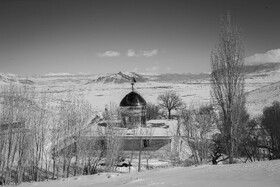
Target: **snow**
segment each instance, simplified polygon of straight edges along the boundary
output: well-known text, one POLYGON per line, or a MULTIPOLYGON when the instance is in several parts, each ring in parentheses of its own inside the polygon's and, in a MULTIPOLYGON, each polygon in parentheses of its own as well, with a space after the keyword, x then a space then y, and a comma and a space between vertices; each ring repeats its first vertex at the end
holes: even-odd
MULTIPOLYGON (((92 74, 84 75, 73 75, 66 73, 50 73, 49 76, 31 76, 26 78, 35 84, 31 84, 38 90, 46 91, 53 98, 53 102, 57 102, 58 98, 62 98, 69 92, 77 94, 75 95, 83 96, 88 102, 92 104, 93 108, 96 112, 104 111, 105 106, 109 106, 111 102, 119 106, 119 103, 125 95, 131 91, 131 86, 129 81, 119 84, 112 82, 104 83, 95 81, 102 76, 108 77, 119 78, 113 76, 119 74, 102 74, 96 75, 92 74)), ((134 86, 135 90, 148 102, 156 104, 158 95, 170 90, 177 92, 182 98, 182 99, 187 105, 196 107, 210 102, 211 98, 210 93, 210 86, 209 79, 205 78, 190 79, 190 80, 184 82, 181 78, 176 79, 176 76, 171 76, 170 80, 166 81, 158 80, 156 75, 145 76, 144 74, 138 74, 145 77, 145 82, 137 82, 134 86)), ((257 115, 262 112, 263 107, 275 100, 279 99, 279 92, 269 85, 280 80, 280 74, 279 69, 272 71, 263 71, 246 74, 245 92, 249 92, 247 96, 247 106, 249 114, 257 115), (257 91, 253 92, 253 91, 263 87, 266 89, 262 93, 257 91), (268 103, 265 97, 270 96, 269 102, 268 103)), ((6 84, 9 82, 13 82, 20 84, 19 80, 25 80, 26 77, 21 77, 16 75, 12 75, 0 73, 0 85, 6 84)), ((127 75, 133 75, 129 72, 121 72, 127 75)))
POLYGON ((74 74, 66 73, 51 73, 53 72, 45 74, 45 76, 51 76, 49 77, 54 76, 70 76, 74 74))
POLYGON ((162 169, 158 169, 150 170, 138 173, 139 172, 127 173, 105 173, 89 176, 80 176, 56 180, 58 181, 38 182, 21 184, 20 187, 34 186, 39 187, 52 187, 56 186, 65 187, 86 187, 90 186, 107 187, 115 186, 126 187, 137 187, 160 186, 162 187, 179 186, 204 187, 202 186, 213 187, 223 186, 232 187, 251 187, 280 187, 280 160, 275 160, 273 161, 268 161, 227 165, 208 165, 185 167, 181 167, 162 169))
MULTIPOLYGON (((280 186, 280 160, 275 161, 271 161, 243 164, 213 166, 209 165, 194 167, 178 168, 158 169, 146 171, 138 173, 136 168, 132 168, 132 173, 127 173, 127 168, 119 169, 119 173, 103 173, 99 175, 73 177, 66 179, 55 180, 57 181, 26 183, 19 186, 27 186, 49 187, 58 186, 66 187, 83 186, 98 186, 102 187, 111 186, 195 186, 280 186)), ((53 75, 48 77, 41 76, 29 77, 27 78, 34 82, 35 89, 45 90, 52 95, 54 102, 69 91, 81 95, 91 103, 96 111, 100 112, 104 111, 105 106, 112 102, 118 105, 121 100, 127 93, 131 91, 131 85, 128 83, 118 84, 110 83, 106 84, 100 83, 88 83, 96 79, 102 75, 90 75, 68 76, 65 73, 58 76, 53 75)), ((168 90, 173 90, 181 96, 184 102, 190 105, 199 105, 209 102, 210 98, 210 87, 209 80, 193 80, 193 82, 184 83, 179 81, 167 82, 157 82, 149 77, 149 81, 145 82, 138 82, 135 86, 136 91, 140 93, 147 102, 156 103, 158 95, 163 93, 168 90)), ((274 72, 269 72, 253 73, 246 76, 247 106, 249 114, 260 114, 263 107, 280 98, 280 80, 280 73, 278 70, 274 72)), ((6 74, 0 74, 0 85, 5 84, 10 81, 17 81, 26 77, 6 74)), ((155 167, 157 162, 150 161, 155 167)))

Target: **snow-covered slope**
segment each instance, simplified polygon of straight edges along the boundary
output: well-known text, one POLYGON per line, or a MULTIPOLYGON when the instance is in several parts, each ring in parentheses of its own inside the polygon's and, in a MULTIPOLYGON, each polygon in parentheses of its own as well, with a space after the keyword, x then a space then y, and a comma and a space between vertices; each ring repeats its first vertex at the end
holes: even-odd
POLYGON ((14 77, 16 76, 9 74, 0 73, 0 83, 7 83, 16 82, 15 78, 14 77))
POLYGON ((273 101, 280 101, 280 63, 267 63, 265 64, 253 65, 244 67, 247 73, 246 74, 246 88, 248 92, 247 91, 246 98, 246 103, 248 111, 251 115, 256 116, 262 114, 262 111, 264 107, 271 105, 273 101))
POLYGON ((247 93, 247 108, 250 113, 256 116, 257 115, 261 114, 264 107, 272 105, 273 101, 280 101, 280 81, 257 89, 247 93))
POLYGON ((106 187, 134 187, 138 186, 145 187, 153 186, 158 187, 167 187, 174 186, 183 187, 187 186, 194 187, 247 187, 280 187, 280 160, 275 160, 273 161, 267 161, 251 163, 228 165, 206 165, 195 167, 185 167, 162 169, 158 169, 137 173, 103 173, 99 175, 85 176, 79 176, 66 179, 61 179, 57 181, 42 182, 26 183, 19 186, 23 187, 27 186, 46 187, 53 187, 57 186, 64 187, 87 187, 91 186, 106 187))
POLYGON ((0 73, 0 86, 1 84, 14 83, 28 84, 30 84, 28 85, 33 84, 33 81, 30 80, 26 78, 17 76, 17 75, 12 74, 8 73, 0 73))

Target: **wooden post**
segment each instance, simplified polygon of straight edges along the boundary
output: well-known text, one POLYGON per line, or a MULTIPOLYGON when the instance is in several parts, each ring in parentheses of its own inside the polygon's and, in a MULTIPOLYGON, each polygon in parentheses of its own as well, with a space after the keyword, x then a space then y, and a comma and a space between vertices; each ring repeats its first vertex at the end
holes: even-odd
POLYGON ((139 155, 138 168, 138 172, 142 171, 141 170, 141 159, 142 145, 142 139, 140 136, 140 142, 139 155))

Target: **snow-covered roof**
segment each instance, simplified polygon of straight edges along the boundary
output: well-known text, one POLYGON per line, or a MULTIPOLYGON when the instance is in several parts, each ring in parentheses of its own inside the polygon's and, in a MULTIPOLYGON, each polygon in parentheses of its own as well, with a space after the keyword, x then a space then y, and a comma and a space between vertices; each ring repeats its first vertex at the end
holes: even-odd
MULTIPOLYGON (((176 135, 177 127, 177 120, 149 120, 151 121, 147 121, 147 126, 145 127, 141 127, 129 129, 127 128, 117 127, 113 127, 109 130, 115 131, 113 132, 118 136, 122 136, 126 138, 139 137, 148 137, 150 138, 155 137, 153 138, 160 137, 171 137, 175 135, 176 135)), ((84 132, 84 136, 106 136, 106 134, 108 130, 106 126, 102 126, 95 124, 95 125, 91 127, 86 131, 84 132)))

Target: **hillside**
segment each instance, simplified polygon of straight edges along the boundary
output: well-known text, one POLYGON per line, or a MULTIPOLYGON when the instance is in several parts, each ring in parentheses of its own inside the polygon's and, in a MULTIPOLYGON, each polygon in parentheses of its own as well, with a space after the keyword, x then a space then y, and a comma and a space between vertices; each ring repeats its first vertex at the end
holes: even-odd
POLYGON ((6 83, 14 83, 29 84, 29 85, 34 83, 34 82, 26 78, 17 76, 18 75, 4 73, 0 73, 0 84, 3 83, 1 84, 6 83))
POLYGON ((61 179, 57 181, 42 182, 26 183, 19 186, 22 187, 32 186, 41 187, 52 187, 56 186, 65 187, 87 187, 91 186, 106 187, 120 186, 125 187, 132 187, 139 186, 143 187, 154 186, 167 187, 174 186, 183 187, 187 186, 196 187, 216 187, 221 186, 234 187, 238 186, 243 187, 247 186, 262 187, 280 187, 280 160, 275 160, 273 161, 266 161, 242 164, 224 165, 206 165, 195 167, 183 167, 163 169, 158 169, 137 173, 102 173, 98 175, 86 176, 79 176, 66 179, 61 179))
POLYGON ((247 93, 247 108, 250 112, 251 110, 251 114, 256 115, 262 114, 262 111, 264 107, 272 105, 273 101, 280 101, 280 81, 275 83, 274 83, 257 89, 247 93))
POLYGON ((245 74, 260 72, 267 72, 276 71, 280 69, 280 63, 261 63, 257 64, 247 65, 244 66, 244 70, 245 74))
POLYGON ((0 73, 0 82, 7 83, 16 82, 15 77, 14 75, 4 74, 5 73, 0 73))
POLYGON ((210 74, 205 73, 195 74, 177 74, 173 73, 175 74, 162 74, 154 76, 154 80, 156 81, 163 82, 185 82, 183 83, 194 81, 198 81, 209 80, 210 74))

